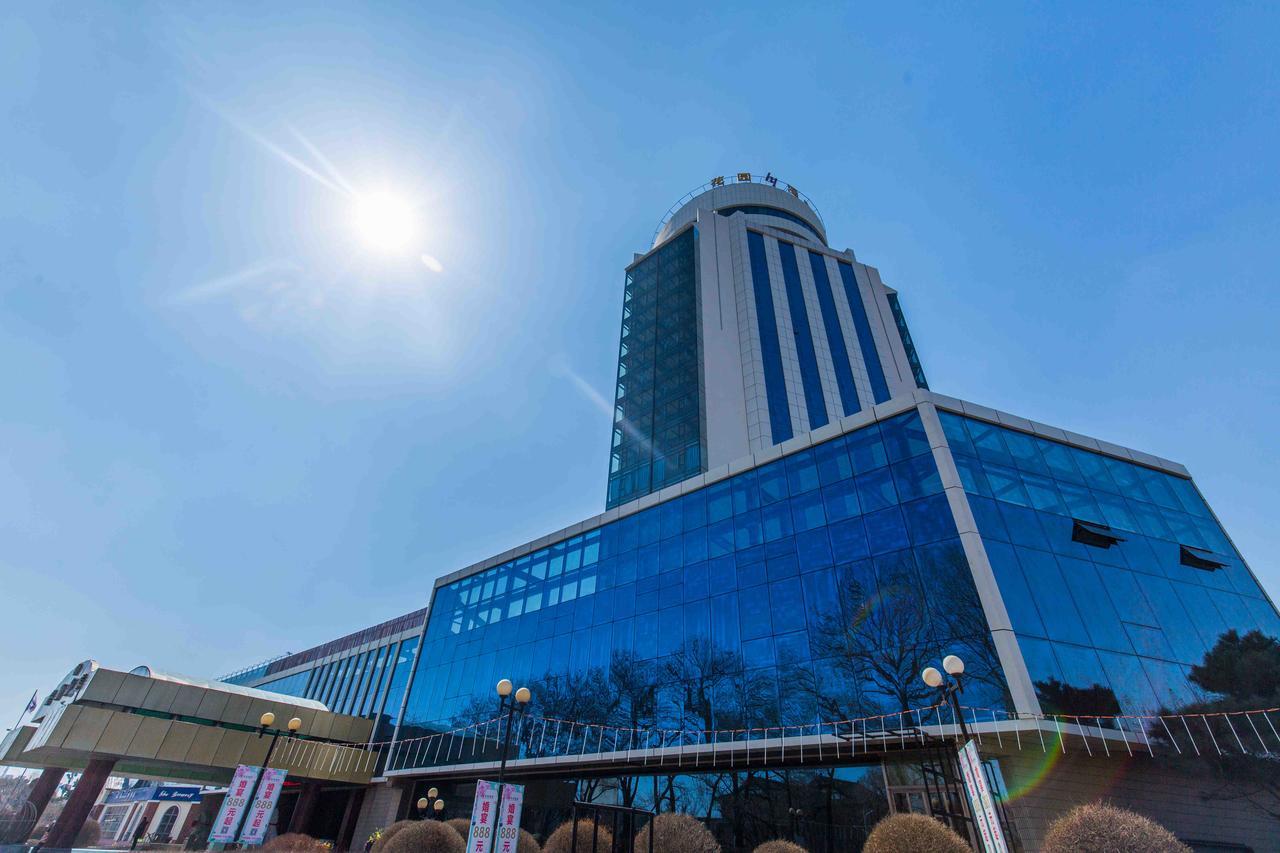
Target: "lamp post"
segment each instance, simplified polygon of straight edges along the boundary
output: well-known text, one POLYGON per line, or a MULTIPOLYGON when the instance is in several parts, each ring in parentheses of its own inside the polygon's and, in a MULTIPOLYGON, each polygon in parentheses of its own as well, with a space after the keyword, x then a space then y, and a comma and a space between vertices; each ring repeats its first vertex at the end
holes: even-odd
POLYGON ((513 692, 513 684, 509 679, 503 678, 496 684, 496 691, 500 698, 499 717, 507 714, 500 761, 498 784, 500 798, 505 778, 505 769, 507 761, 513 718, 518 714, 524 714, 531 700, 531 693, 527 687, 521 687, 513 692))
MULTIPOLYGON (((252 809, 262 778, 267 770, 278 739, 281 733, 277 728, 272 733, 272 737, 261 770, 258 774, 251 789, 250 796, 237 824, 236 839, 239 837, 248 814, 252 809)), ((267 711, 261 715, 258 737, 261 738, 275 722, 275 716, 273 712, 267 711)), ((296 716, 287 721, 288 737, 296 737, 302 725, 302 720, 296 716)))
POLYGON ((942 662, 944 671, 952 678, 948 679, 939 670, 931 666, 922 670, 921 677, 925 684, 941 691, 950 704, 961 733, 961 742, 968 742, 969 732, 959 702, 958 695, 963 689, 963 675, 965 667, 963 660, 955 655, 947 655, 942 662))

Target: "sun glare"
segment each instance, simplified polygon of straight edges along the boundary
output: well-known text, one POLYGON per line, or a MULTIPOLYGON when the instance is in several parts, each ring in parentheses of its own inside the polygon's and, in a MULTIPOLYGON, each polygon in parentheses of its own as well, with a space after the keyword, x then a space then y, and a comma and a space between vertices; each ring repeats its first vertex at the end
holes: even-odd
POLYGON ((356 231, 363 242, 369 247, 379 251, 392 252, 406 249, 417 235, 418 226, 417 215, 414 207, 402 198, 388 192, 379 192, 357 197, 353 213, 353 220, 356 231))

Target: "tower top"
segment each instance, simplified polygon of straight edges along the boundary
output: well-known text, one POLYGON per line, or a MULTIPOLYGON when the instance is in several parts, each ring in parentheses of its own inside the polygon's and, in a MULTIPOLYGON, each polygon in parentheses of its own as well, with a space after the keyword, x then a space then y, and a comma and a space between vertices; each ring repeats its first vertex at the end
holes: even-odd
POLYGON ((804 234, 805 238, 816 236, 821 243, 826 244, 825 225, 819 212, 809 197, 794 186, 775 177, 771 172, 761 175, 745 172, 718 176, 681 197, 664 215, 655 230, 652 245, 656 246, 695 218, 698 209, 707 209, 728 214, 734 212, 733 208, 742 208, 745 214, 770 215, 802 226, 813 234, 804 234))

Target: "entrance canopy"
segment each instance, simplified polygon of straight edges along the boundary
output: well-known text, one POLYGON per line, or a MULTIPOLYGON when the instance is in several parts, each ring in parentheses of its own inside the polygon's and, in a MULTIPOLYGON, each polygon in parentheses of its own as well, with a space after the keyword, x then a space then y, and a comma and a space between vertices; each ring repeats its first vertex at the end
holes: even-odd
POLYGON ((144 666, 128 672, 105 669, 92 660, 79 664, 46 699, 28 724, 15 728, 0 743, 0 764, 34 768, 55 767, 80 770, 94 760, 114 760, 116 775, 226 785, 238 764, 262 765, 273 733, 282 735, 270 762, 294 778, 367 784, 376 765, 376 753, 366 747, 374 724, 368 719, 332 713, 322 703, 238 686, 157 673, 144 666), (266 711, 275 714, 275 724, 263 734, 259 721, 266 711), (296 737, 289 736, 285 724, 295 716, 303 722, 296 737))

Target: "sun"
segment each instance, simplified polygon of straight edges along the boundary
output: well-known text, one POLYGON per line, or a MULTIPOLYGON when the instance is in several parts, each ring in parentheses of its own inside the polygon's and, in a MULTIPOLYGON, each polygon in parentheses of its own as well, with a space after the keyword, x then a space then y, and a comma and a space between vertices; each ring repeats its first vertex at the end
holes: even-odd
POLYGON ((353 209, 353 225, 362 242, 371 249, 383 252, 394 252, 407 249, 418 235, 418 216, 414 206, 404 199, 390 192, 377 192, 358 196, 353 209))

